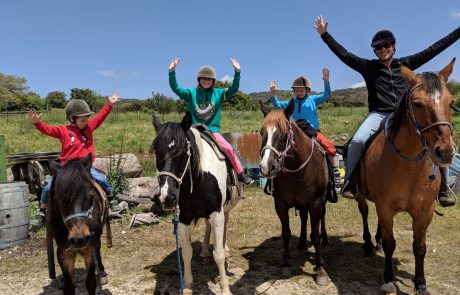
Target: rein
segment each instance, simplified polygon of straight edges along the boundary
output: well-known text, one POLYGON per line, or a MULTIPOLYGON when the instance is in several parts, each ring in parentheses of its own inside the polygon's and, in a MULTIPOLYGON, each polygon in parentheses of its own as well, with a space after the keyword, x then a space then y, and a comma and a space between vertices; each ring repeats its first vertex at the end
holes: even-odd
POLYGON ((189 169, 191 156, 191 150, 190 152, 191 145, 189 140, 187 138, 187 162, 185 167, 182 173, 180 178, 173 174, 173 173, 166 171, 161 171, 157 173, 157 177, 163 176, 168 176, 172 178, 178 182, 179 186, 180 186, 187 170, 189 170, 190 177, 191 186, 190 189, 190 193, 192 193, 193 189, 193 184, 192 173, 191 169, 189 169))

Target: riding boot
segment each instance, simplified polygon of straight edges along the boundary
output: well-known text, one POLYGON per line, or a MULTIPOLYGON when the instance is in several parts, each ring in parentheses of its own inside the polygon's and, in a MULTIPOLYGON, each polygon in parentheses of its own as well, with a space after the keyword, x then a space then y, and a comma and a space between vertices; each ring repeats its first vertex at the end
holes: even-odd
POLYGON ((40 208, 37 212, 33 220, 30 221, 30 230, 33 231, 37 231, 41 228, 46 224, 46 208, 40 208))
POLYGON ((337 193, 335 189, 335 180, 333 168, 328 156, 326 158, 328 173, 328 183, 326 195, 326 200, 330 202, 331 203, 336 203, 338 200, 337 193))
POLYGON ((254 179, 253 179, 249 176, 243 172, 238 175, 238 177, 239 181, 246 185, 252 185, 250 184, 254 183, 254 179))
POLYGON ((347 179, 344 184, 342 188, 341 193, 344 198, 355 199, 357 195, 358 191, 357 185, 356 185, 349 180, 351 179, 347 179))
POLYGON ((456 204, 456 200, 450 196, 447 185, 447 183, 445 175, 445 170, 444 168, 440 168, 441 178, 441 183, 440 190, 437 197, 438 199, 439 204, 443 207, 447 207, 452 206, 456 204))

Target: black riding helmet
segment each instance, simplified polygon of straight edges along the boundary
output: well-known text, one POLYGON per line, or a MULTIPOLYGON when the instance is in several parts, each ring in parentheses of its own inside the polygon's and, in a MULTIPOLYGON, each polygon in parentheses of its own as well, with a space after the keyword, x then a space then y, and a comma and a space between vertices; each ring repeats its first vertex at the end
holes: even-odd
POLYGON ((371 46, 372 47, 374 47, 380 45, 389 43, 394 44, 395 44, 396 40, 392 32, 388 30, 381 30, 376 33, 372 39, 371 46))

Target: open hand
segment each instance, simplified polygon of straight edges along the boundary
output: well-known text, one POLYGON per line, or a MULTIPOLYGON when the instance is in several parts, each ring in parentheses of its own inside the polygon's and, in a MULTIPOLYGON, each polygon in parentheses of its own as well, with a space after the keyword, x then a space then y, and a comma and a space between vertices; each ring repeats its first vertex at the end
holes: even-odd
POLYGON ((120 101, 121 99, 118 93, 114 93, 113 95, 108 98, 109 103, 112 105, 120 101))
POLYGON ((323 75, 322 79, 326 82, 330 81, 329 80, 329 70, 327 68, 323 68, 322 73, 323 71, 323 75))
POLYGON ((270 91, 272 96, 275 96, 276 94, 277 89, 276 88, 276 81, 274 80, 273 79, 270 83, 270 87, 269 85, 270 91))
POLYGON ((38 114, 36 110, 34 109, 30 110, 29 110, 26 116, 26 119, 30 120, 33 124, 38 124, 40 121, 40 117, 44 114, 42 113, 38 114))
POLYGON ((235 71, 238 72, 240 71, 240 65, 238 61, 234 58, 231 58, 230 60, 235 71))
POLYGON ((176 66, 179 64, 180 60, 180 59, 176 57, 177 58, 174 58, 169 67, 169 71, 171 72, 175 71, 176 66))
POLYGON ((327 32, 327 27, 329 22, 328 21, 324 22, 323 16, 321 15, 316 18, 316 19, 314 27, 320 35, 325 34, 323 33, 327 32))

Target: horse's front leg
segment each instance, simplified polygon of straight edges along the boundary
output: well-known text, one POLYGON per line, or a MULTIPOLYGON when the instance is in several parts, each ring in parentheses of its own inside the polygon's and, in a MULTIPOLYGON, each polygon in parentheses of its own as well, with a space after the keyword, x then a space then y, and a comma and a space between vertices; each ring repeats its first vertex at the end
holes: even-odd
POLYGON ((202 245, 202 249, 200 255, 202 259, 202 263, 205 264, 206 264, 211 256, 209 249, 210 249, 210 242, 211 230, 211 226, 209 220, 205 218, 205 232, 203 241, 202 245))
POLYGON ((180 243, 181 247, 181 251, 184 267, 184 288, 192 289, 191 288, 193 282, 193 278, 191 268, 191 263, 193 252, 191 241, 191 226, 183 224, 184 223, 179 223, 178 230, 180 243))
POLYGON ((307 234, 306 229, 307 226, 306 226, 308 218, 308 211, 305 209, 307 208, 301 207, 303 208, 299 208, 299 213, 301 221, 301 228, 300 232, 299 241, 297 248, 297 249, 302 250, 306 250, 307 248, 307 237, 306 239, 307 234))
POLYGON ((62 272, 63 278, 63 290, 65 295, 75 295, 75 287, 73 283, 74 271, 74 267, 76 255, 75 251, 67 251, 58 245, 57 248, 57 259, 62 272))
POLYGON ((283 256, 283 262, 282 267, 284 268, 288 268, 291 266, 289 262, 290 255, 289 252, 289 244, 291 236, 291 231, 289 225, 289 216, 288 212, 289 208, 282 202, 278 201, 278 198, 275 198, 275 207, 276 211, 281 223, 282 229, 282 234, 284 251, 283 256))
POLYGON ((320 242, 321 244, 320 227, 320 223, 323 216, 322 212, 323 208, 322 199, 317 197, 316 199, 309 209, 310 213, 311 233, 310 238, 315 250, 315 282, 319 285, 325 286, 331 281, 324 267, 324 263, 321 251, 320 242))
POLYGON ((375 255, 375 249, 373 243, 372 244, 371 234, 369 230, 368 219, 368 205, 366 201, 363 196, 358 196, 356 200, 357 200, 359 209, 360 212, 362 217, 363 231, 363 238, 364 242, 363 246, 364 252, 366 257, 371 257, 375 255))
POLYGON ((101 240, 100 236, 102 233, 98 234, 97 234, 92 238, 92 242, 94 247, 95 255, 97 262, 98 271, 100 278, 100 285, 104 285, 108 283, 108 276, 106 272, 105 273, 105 268, 103 264, 100 250, 101 248, 101 240))
POLYGON ((219 271, 220 281, 220 285, 221 291, 223 295, 227 295, 231 294, 230 292, 228 279, 226 274, 225 265, 224 237, 225 221, 225 216, 223 210, 220 212, 215 212, 210 215, 210 221, 214 235, 214 245, 213 256, 219 271))
POLYGON ((386 294, 396 294, 396 288, 393 282, 395 278, 393 269, 392 258, 394 251, 396 247, 396 242, 393 233, 393 212, 391 209, 385 208, 387 205, 383 206, 379 206, 377 203, 376 206, 378 217, 378 221, 381 226, 382 230, 383 240, 383 248, 385 256, 384 279, 384 283, 380 289, 386 294))
POLYGON ((87 272, 87 276, 85 282, 86 288, 88 292, 89 295, 95 295, 96 293, 97 282, 95 270, 96 268, 96 261, 94 260, 95 254, 92 252, 96 249, 92 247, 87 247, 83 253, 83 256, 85 265, 87 272))
POLYGON ((424 272, 424 260, 426 252, 426 235, 427 229, 431 221, 433 213, 432 212, 426 216, 412 216, 413 222, 413 231, 414 235, 413 246, 413 252, 415 259, 415 275, 413 281, 415 286, 416 294, 430 295, 427 289, 425 277, 424 272))

